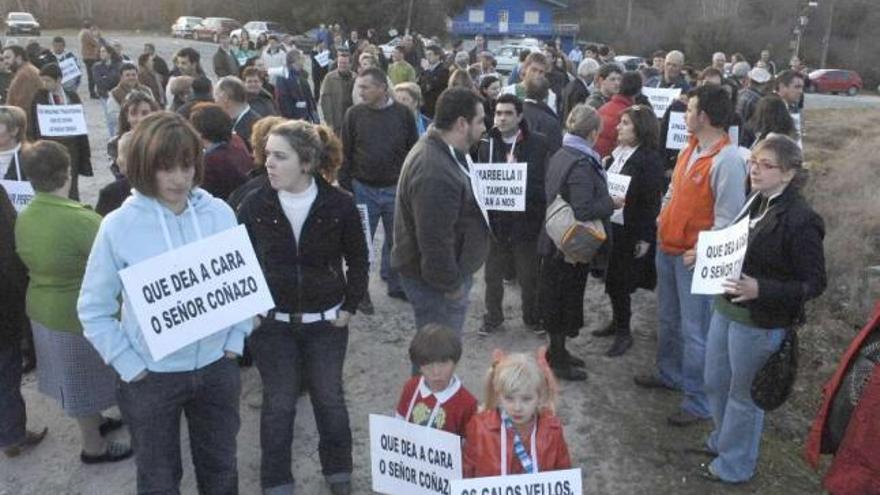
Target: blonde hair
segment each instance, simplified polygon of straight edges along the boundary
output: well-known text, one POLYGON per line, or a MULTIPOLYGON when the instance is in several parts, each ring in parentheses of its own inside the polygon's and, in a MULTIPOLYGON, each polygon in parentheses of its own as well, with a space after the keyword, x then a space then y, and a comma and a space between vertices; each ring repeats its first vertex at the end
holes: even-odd
POLYGON ((266 160, 265 150, 269 133, 274 127, 282 123, 287 122, 286 118, 279 116, 267 116, 260 119, 253 124, 251 136, 251 141, 253 145, 253 155, 255 167, 264 167, 266 160))
POLYGON ((542 346, 535 355, 523 353, 515 353, 504 355, 497 351, 492 365, 487 374, 485 381, 485 410, 492 410, 498 407, 498 395, 525 389, 533 389, 539 394, 539 408, 538 413, 547 413, 554 414, 557 395, 557 387, 554 377, 547 364, 545 356, 545 350, 542 346))
POLYGON ((301 164, 309 166, 309 172, 321 176, 328 182, 332 184, 336 179, 336 174, 342 162, 343 156, 342 143, 328 126, 314 124, 301 120, 291 120, 275 126, 270 130, 269 135, 283 138, 299 157, 301 164))
POLYGON ((15 130, 15 138, 19 143, 23 143, 27 140, 26 136, 27 126, 27 114, 20 108, 16 106, 0 105, 0 124, 5 125, 8 132, 9 131, 15 130))

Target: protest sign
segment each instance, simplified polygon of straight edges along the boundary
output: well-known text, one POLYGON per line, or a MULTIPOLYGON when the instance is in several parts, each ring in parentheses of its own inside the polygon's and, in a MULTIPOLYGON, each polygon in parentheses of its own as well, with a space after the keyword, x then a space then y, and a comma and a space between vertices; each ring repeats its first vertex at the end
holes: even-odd
MULTIPOLYGON (((607 179, 609 195, 613 197, 625 198, 632 178, 631 176, 611 172, 607 172, 607 179)), ((611 217, 612 222, 620 225, 624 225, 623 208, 615 209, 611 217)))
POLYGON ((728 279, 739 279, 748 244, 749 228, 749 220, 748 215, 739 222, 722 230, 712 231, 704 231, 699 233, 696 251, 697 256, 694 271, 691 290, 691 294, 724 294, 722 283, 728 279))
POLYGON ((642 87, 642 94, 648 98, 657 118, 662 118, 664 115, 668 107, 681 95, 681 88, 658 88, 642 87))
POLYGON ((731 143, 738 146, 740 141, 740 126, 730 126, 728 130, 728 134, 730 138, 731 143))
POLYGON ((513 475, 456 480, 452 482, 452 495, 582 495, 582 478, 581 469, 568 469, 570 470, 550 471, 533 474, 513 475))
POLYGON ((330 50, 324 50, 314 56, 314 60, 321 66, 319 67, 325 68, 329 65, 331 61, 330 56, 330 50))
MULTIPOLYGON (((365 204, 358 204, 357 207, 359 213, 363 231, 366 238, 366 242, 368 254, 368 260, 372 263, 374 260, 373 238, 369 220, 368 206, 365 204)), ((385 233, 385 235, 391 235, 394 233, 385 233)))
POLYGON ((486 210, 501 211, 513 211, 524 212, 526 206, 525 201, 527 177, 527 163, 473 163, 473 171, 477 187, 476 196, 486 210))
POLYGON ((80 103, 73 105, 37 105, 37 115, 39 126, 41 137, 59 137, 83 135, 88 134, 83 107, 80 103))
POLYGON ((798 138, 797 141, 799 146, 803 149, 803 137, 804 135, 802 123, 801 112, 793 113, 790 114, 794 122, 796 130, 798 134, 798 138))
POLYGON ((667 135, 666 148, 669 150, 680 150, 686 147, 690 136, 690 134, 687 129, 684 112, 670 112, 669 125, 667 131, 667 135))
POLYGON ((4 180, 0 180, 0 184, 5 190, 15 210, 20 213, 32 200, 35 195, 35 192, 30 182, 26 181, 4 180))
POLYGON ((274 303, 244 225, 235 227, 135 264, 119 272, 126 293, 153 359, 158 360, 190 344, 274 307, 274 303))
POLYGON ((462 477, 461 437, 441 430, 413 424, 394 417, 372 414, 369 416, 372 477, 372 491, 389 495, 450 495, 451 482, 462 477))
POLYGON ((74 57, 70 57, 63 60, 58 64, 62 72, 62 85, 81 76, 81 71, 74 57))

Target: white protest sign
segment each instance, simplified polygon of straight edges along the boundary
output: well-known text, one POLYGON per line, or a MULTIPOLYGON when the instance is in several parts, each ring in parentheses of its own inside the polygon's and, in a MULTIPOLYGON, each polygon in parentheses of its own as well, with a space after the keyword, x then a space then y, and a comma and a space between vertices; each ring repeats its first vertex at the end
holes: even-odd
POLYGON ((648 98, 657 118, 662 118, 664 115, 668 107, 681 95, 681 88, 658 88, 642 87, 642 94, 648 98))
POLYGON ((452 495, 582 495, 582 478, 581 469, 568 469, 570 470, 550 471, 533 474, 513 475, 456 480, 452 482, 452 495))
MULTIPOLYGON (((368 207, 366 204, 357 204, 357 208, 359 213, 363 231, 366 238, 366 242, 368 254, 368 260, 372 263, 374 260, 373 235, 370 227, 368 207)), ((384 235, 392 235, 392 233, 387 233, 384 235)))
MULTIPOLYGON (((632 177, 627 175, 612 172, 608 172, 607 175, 608 190, 611 197, 625 198, 631 181, 632 177)), ((612 222, 620 225, 624 225, 623 208, 615 209, 611 217, 612 222)))
POLYGON ((732 144, 739 146, 740 138, 740 126, 729 126, 728 133, 732 144))
POLYGON ((151 258, 118 272, 153 359, 158 360, 190 344, 270 309, 275 305, 244 225, 240 225, 230 229, 151 258))
POLYGON ((83 135, 88 134, 83 107, 80 103, 75 105, 37 105, 37 115, 41 137, 59 137, 83 135))
POLYGON ((59 67, 62 72, 62 84, 66 84, 68 82, 81 76, 81 71, 77 63, 75 58, 70 57, 63 60, 59 63, 59 67))
POLYGON ((373 414, 369 415, 372 476, 372 491, 389 495, 450 495, 450 484, 462 477, 462 469, 461 437, 441 430, 413 424, 388 416, 373 414))
POLYGON ((691 294, 724 294, 722 283, 728 279, 739 279, 748 244, 749 230, 749 219, 747 215, 740 222, 721 230, 700 232, 696 248, 697 257, 693 276, 691 294))
POLYGON ((35 192, 30 182, 26 181, 4 180, 0 180, 0 184, 5 190, 10 200, 16 211, 20 213, 32 200, 35 196, 35 192))
POLYGON ((794 122, 796 130, 798 134, 798 138, 797 141, 800 147, 803 148, 803 135, 804 135, 802 123, 802 118, 801 113, 792 113, 790 114, 794 122))
POLYGON ((328 66, 331 62, 330 55, 330 50, 324 50, 314 56, 314 60, 323 68, 328 66))
POLYGON ((670 112, 669 125, 667 131, 666 149, 673 150, 680 150, 686 147, 690 136, 690 134, 687 129, 684 112, 670 112))
POLYGON ((527 163, 473 163, 473 171, 478 189, 477 198, 487 210, 524 212, 526 207, 525 200, 527 176, 527 163))

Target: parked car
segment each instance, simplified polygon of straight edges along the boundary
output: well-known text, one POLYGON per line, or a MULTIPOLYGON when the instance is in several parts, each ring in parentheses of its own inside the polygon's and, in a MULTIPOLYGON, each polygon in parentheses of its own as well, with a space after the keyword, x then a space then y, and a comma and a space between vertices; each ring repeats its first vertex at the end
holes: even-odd
POLYGON ((242 31, 246 31, 251 40, 255 40, 260 34, 284 36, 281 24, 276 22, 260 21, 252 21, 245 23, 241 28, 230 31, 230 38, 239 38, 242 31))
POLYGON ((40 25, 36 20, 32 14, 24 12, 9 12, 5 20, 6 26, 6 36, 21 34, 26 35, 38 36, 41 34, 40 25))
POLYGON ((319 28, 314 28, 300 34, 292 35, 291 38, 295 46, 301 50, 307 52, 311 50, 318 42, 318 36, 319 28))
POLYGON ((193 36, 195 40, 200 40, 204 39, 211 40, 215 43, 219 41, 220 34, 229 34, 242 26, 236 19, 217 17, 208 17, 200 24, 193 29, 193 36))
POLYGON ((513 44, 506 44, 497 48, 494 52, 497 64, 496 70, 500 73, 505 74, 509 74, 519 63, 519 54, 525 50, 533 51, 541 49, 531 45, 513 44))
POLYGON ((204 20, 202 17, 188 16, 180 16, 171 27, 171 33, 174 38, 193 38, 193 31, 195 27, 201 24, 204 20))
POLYGON ((828 69, 819 69, 809 73, 809 80, 807 89, 812 92, 823 93, 833 93, 831 94, 845 93, 850 96, 856 96, 863 87, 863 81, 857 72, 848 70, 828 69))
POLYGON ((643 57, 623 55, 619 55, 614 58, 615 62, 623 66, 624 70, 629 71, 635 71, 639 69, 641 65, 647 61, 643 57))

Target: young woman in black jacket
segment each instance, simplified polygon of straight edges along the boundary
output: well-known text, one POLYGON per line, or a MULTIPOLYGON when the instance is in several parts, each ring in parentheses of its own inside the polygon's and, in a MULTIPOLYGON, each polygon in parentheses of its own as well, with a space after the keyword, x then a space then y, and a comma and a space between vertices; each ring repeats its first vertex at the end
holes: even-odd
POLYGON ((664 186, 664 168, 663 157, 656 151, 659 132, 657 120, 650 106, 636 105, 624 110, 617 128, 618 145, 608 160, 608 173, 625 175, 631 178, 625 197, 625 206, 612 216, 612 247, 605 279, 605 289, 611 301, 613 320, 606 328, 593 331, 593 336, 615 336, 614 342, 605 355, 610 357, 621 356, 632 346, 633 340, 630 332, 631 308, 631 294, 639 288, 653 290, 656 284, 656 273, 654 261, 654 252, 656 245, 656 219, 659 213, 664 186))
POLYGON ((351 197, 328 183, 323 177, 334 174, 342 159, 341 144, 329 128, 302 121, 291 121, 272 128, 266 144, 266 174, 262 184, 244 199, 238 210, 239 221, 246 226, 277 306, 267 314, 251 338, 250 347, 263 383, 263 404, 261 412, 261 484, 264 491, 274 488, 279 493, 292 493, 294 481, 291 470, 291 448, 296 405, 302 385, 306 385, 310 393, 320 436, 319 449, 322 471, 334 494, 349 494, 352 465, 352 444, 348 413, 343 394, 342 369, 348 341, 348 324, 366 290, 368 278, 367 246, 358 211, 351 197))
POLYGON ((705 389, 715 427, 705 444, 715 457, 713 461, 700 466, 700 474, 712 480, 733 483, 750 481, 755 472, 763 423, 763 412, 751 399, 750 388, 755 375, 781 343, 785 333, 803 322, 805 302, 820 295, 826 286, 825 264, 823 247, 824 227, 821 217, 811 209, 798 190, 803 181, 802 153, 797 143, 787 136, 771 134, 755 146, 749 163, 751 188, 754 192, 735 221, 748 217, 750 224, 748 244, 740 278, 725 281, 725 294, 716 297, 706 345, 705 389))

